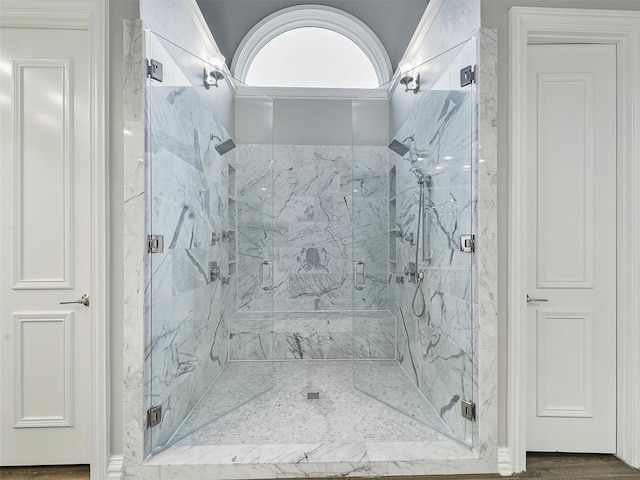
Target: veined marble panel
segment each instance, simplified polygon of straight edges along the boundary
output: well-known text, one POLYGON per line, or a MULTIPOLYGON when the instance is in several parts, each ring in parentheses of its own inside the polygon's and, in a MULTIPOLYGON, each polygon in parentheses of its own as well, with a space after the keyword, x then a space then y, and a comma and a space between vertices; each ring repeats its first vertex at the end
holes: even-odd
POLYGON ((359 196, 388 198, 389 184, 388 173, 388 152, 386 147, 374 146, 354 146, 353 151, 353 189, 359 196))
MULTIPOLYGON (((273 310, 274 300, 272 291, 263 289, 260 278, 259 262, 255 262, 255 273, 241 273, 236 274, 238 289, 238 300, 237 311, 249 311, 268 312, 273 310)), ((239 267, 240 272, 243 267, 243 263, 239 263, 239 267)))
POLYGON ((368 311, 354 312, 350 311, 318 312, 302 311, 298 312, 239 312, 231 319, 230 334, 230 359, 241 360, 332 359, 367 358, 389 359, 394 357, 396 320, 388 311, 368 311), (273 355, 271 348, 273 341, 273 355))
POLYGON ((351 226, 350 221, 345 223, 325 222, 316 222, 312 223, 304 222, 297 222, 290 224, 289 233, 289 245, 296 247, 307 247, 312 246, 316 248, 331 248, 345 250, 351 246, 351 226))
POLYGON ((353 357, 353 332, 328 332, 314 331, 312 332, 300 332, 276 333, 274 343, 274 354, 277 359, 291 360, 296 359, 348 359, 353 357))
POLYGON ((366 271, 365 280, 365 288, 361 290, 355 290, 353 293, 353 308, 357 310, 386 310, 388 307, 388 280, 386 272, 366 271))
POLYGON ((341 185, 351 182, 351 147, 335 146, 281 145, 275 145, 274 150, 274 172, 277 177, 282 177, 283 194, 303 197, 324 195, 331 196, 339 196, 342 192, 341 185))
POLYGON ((273 349, 274 321, 273 314, 258 312, 238 312, 230 319, 229 328, 229 354, 230 360, 269 360, 273 359, 273 349))
POLYGON ((354 312, 353 325, 354 339, 354 357, 360 359, 395 359, 396 327, 397 318, 385 311, 382 315, 375 315, 375 311, 369 312, 354 312))
POLYGON ((445 422, 453 437, 470 444, 472 438, 472 423, 462 418, 460 414, 460 400, 472 398, 473 391, 473 363, 471 353, 465 351, 453 343, 450 339, 428 324, 424 325, 421 319, 402 311, 399 320, 398 350, 397 358, 411 379, 434 407, 436 411, 445 422))
MULTIPOLYGON (((267 160, 266 147, 246 146, 238 151, 238 177, 239 279, 239 309, 256 311, 269 307, 265 294, 257 291, 257 281, 253 280, 262 261, 272 261, 274 308, 279 311, 320 310, 340 310, 352 308, 352 222, 358 218, 358 255, 365 257, 371 272, 386 272, 386 241, 388 177, 383 166, 388 160, 379 146, 362 150, 361 184, 370 192, 354 214, 352 203, 352 176, 351 147, 335 146, 279 145, 273 147, 273 161, 250 162, 251 152, 259 152, 255 157, 267 160), (379 191, 381 198, 371 196, 379 191)), ((358 308, 387 308, 379 299, 388 295, 380 295, 381 283, 374 274, 366 301, 359 300, 358 308)))

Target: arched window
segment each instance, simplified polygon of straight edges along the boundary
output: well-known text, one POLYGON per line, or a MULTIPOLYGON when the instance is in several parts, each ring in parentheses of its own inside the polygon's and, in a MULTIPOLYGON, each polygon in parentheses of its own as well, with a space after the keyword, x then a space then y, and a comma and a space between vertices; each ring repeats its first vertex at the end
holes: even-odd
POLYGON ((245 37, 238 49, 232 63, 234 76, 248 85, 274 87, 345 88, 374 88, 388 81, 391 76, 391 67, 389 59, 380 41, 366 25, 354 17, 340 10, 325 6, 309 5, 288 8, 275 13, 256 25, 245 37))

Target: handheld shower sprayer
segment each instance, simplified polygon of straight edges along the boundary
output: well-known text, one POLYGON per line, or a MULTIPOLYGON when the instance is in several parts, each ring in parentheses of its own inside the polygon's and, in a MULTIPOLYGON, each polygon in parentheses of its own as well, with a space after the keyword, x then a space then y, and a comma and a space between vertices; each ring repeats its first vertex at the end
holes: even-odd
POLYGON ((409 267, 405 268, 405 275, 409 276, 410 283, 416 282, 416 288, 412 301, 412 312, 418 317, 422 317, 426 310, 426 303, 424 295, 421 288, 421 284, 424 277, 424 272, 419 269, 419 251, 422 246, 423 252, 423 261, 430 259, 425 253, 427 248, 426 244, 427 236, 423 229, 426 222, 425 213, 425 184, 431 187, 432 177, 428 170, 429 167, 430 151, 426 150, 419 150, 416 146, 416 138, 412 135, 405 138, 401 141, 394 139, 387 147, 402 157, 409 161, 410 165, 409 171, 413 173, 417 178, 419 189, 417 225, 415 240, 411 245, 415 245, 415 262, 409 262, 409 267), (408 158, 404 157, 408 154, 408 158))

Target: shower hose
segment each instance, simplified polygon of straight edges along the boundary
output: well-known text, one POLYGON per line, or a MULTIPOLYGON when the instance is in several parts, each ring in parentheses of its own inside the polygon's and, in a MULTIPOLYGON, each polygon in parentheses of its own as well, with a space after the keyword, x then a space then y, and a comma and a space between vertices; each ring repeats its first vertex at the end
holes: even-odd
POLYGON ((419 201, 418 220, 417 227, 415 260, 416 270, 415 274, 416 282, 416 289, 413 296, 412 303, 412 311, 417 317, 421 317, 425 314, 426 304, 424 294, 421 289, 421 283, 423 278, 422 273, 418 273, 418 265, 420 241, 421 222, 424 210, 423 201, 424 203, 424 179, 420 178, 419 181, 420 188, 419 201), (420 293, 421 307, 419 310, 416 305, 418 297, 420 293))

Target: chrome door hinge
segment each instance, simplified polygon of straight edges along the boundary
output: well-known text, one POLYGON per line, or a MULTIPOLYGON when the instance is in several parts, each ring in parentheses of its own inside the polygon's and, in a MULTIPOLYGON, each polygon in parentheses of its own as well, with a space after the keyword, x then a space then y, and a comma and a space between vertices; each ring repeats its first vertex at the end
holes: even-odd
POLYGON ((475 235, 473 234, 460 235, 460 251, 464 253, 471 253, 475 252, 475 248, 476 244, 475 235))
POLYGON ((160 405, 158 406, 154 406, 150 408, 147 412, 147 427, 154 427, 162 422, 162 406, 160 405))
POLYGON ((147 253, 163 253, 164 247, 164 240, 163 235, 147 235, 147 253))
POLYGON ((470 65, 460 70, 460 86, 463 87, 471 84, 476 82, 476 66, 470 65))
POLYGON ((163 63, 159 62, 152 59, 147 61, 147 76, 151 78, 160 82, 163 82, 163 63))
POLYGON ((472 421, 476 421, 476 404, 470 401, 466 400, 462 400, 461 404, 462 410, 462 417, 468 420, 472 421))

